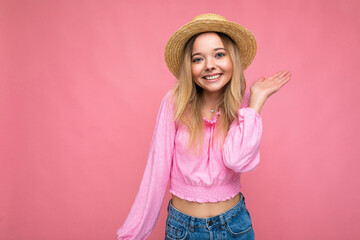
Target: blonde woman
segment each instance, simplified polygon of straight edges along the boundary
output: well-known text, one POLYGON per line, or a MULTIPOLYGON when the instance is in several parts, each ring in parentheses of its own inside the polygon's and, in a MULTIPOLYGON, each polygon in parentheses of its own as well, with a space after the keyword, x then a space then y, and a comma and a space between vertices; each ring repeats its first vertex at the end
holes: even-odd
POLYGON ((176 86, 165 95, 160 107, 143 178, 134 203, 124 223, 118 231, 118 239, 146 239, 151 233, 157 221, 169 180, 172 197, 168 204, 165 235, 165 239, 254 239, 254 230, 249 212, 246 207, 245 198, 241 191, 240 177, 242 173, 254 170, 260 161, 260 145, 263 127, 260 112, 266 100, 290 80, 291 74, 287 71, 281 71, 268 78, 263 77, 254 82, 250 88, 250 92, 246 90, 246 83, 243 72, 251 63, 256 53, 256 40, 249 30, 216 14, 202 14, 183 26, 170 37, 165 49, 165 60, 168 67, 177 80, 176 86))

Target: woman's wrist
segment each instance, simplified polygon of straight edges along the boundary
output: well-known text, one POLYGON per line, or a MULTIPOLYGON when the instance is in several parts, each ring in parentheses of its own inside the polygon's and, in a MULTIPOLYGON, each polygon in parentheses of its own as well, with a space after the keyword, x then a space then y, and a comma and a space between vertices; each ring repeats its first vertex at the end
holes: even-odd
POLYGON ((250 103, 249 107, 252 108, 260 115, 262 107, 263 106, 255 105, 251 105, 250 103))
POLYGON ((253 108, 254 109, 258 112, 259 115, 260 113, 262 108, 267 98, 265 96, 259 95, 255 95, 251 94, 250 99, 249 107, 253 108))

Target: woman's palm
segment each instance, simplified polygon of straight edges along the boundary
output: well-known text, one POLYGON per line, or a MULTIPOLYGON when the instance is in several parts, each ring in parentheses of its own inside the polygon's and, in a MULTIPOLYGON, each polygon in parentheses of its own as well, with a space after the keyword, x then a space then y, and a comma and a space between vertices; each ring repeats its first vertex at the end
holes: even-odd
POLYGON ((260 78, 251 85, 250 91, 255 94, 265 95, 267 99, 269 97, 276 92, 284 85, 290 80, 291 75, 289 71, 280 71, 271 76, 267 78, 263 77, 260 78))

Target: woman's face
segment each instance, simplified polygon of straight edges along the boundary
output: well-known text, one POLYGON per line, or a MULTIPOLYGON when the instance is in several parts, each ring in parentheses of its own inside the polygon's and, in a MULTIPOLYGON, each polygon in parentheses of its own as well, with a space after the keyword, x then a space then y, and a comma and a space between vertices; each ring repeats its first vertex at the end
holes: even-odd
POLYGON ((211 33, 202 33, 195 39, 192 52, 191 64, 192 68, 192 79, 205 91, 209 93, 214 93, 220 91, 230 80, 232 76, 233 68, 231 59, 229 54, 225 48, 220 37, 215 33, 209 32, 211 33))

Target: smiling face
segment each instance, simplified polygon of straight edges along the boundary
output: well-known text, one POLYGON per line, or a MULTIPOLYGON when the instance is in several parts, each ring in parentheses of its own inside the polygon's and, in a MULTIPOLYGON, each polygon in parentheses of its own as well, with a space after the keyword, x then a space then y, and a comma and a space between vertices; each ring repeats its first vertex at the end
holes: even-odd
POLYGON ((195 40, 193 46, 191 58, 192 79, 206 92, 210 93, 214 93, 218 92, 230 81, 232 77, 233 67, 230 55, 224 45, 220 37, 216 33, 211 32, 200 34, 195 40))

